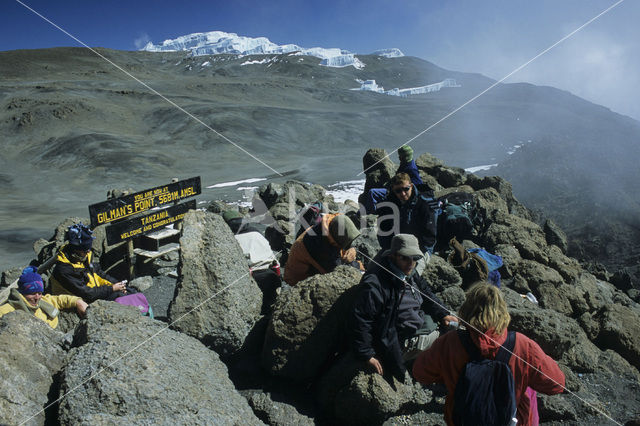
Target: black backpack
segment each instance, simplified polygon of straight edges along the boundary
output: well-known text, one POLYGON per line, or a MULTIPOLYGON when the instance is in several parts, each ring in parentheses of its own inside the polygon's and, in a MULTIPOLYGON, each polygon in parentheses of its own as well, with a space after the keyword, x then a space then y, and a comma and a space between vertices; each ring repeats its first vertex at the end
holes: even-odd
POLYGON ((465 366, 457 383, 454 396, 453 421, 456 426, 485 425, 516 425, 516 407, 514 379, 508 363, 515 344, 516 337, 515 332, 509 332, 506 340, 494 360, 482 358, 479 350, 472 341, 468 331, 458 330, 458 335, 471 360, 465 366))
POLYGON ((473 194, 465 192, 454 192, 441 197, 437 200, 441 203, 442 209, 442 213, 438 219, 438 234, 440 243, 448 242, 451 238, 455 237, 460 241, 467 239, 472 239, 474 227, 477 217, 477 212, 475 199, 473 194))

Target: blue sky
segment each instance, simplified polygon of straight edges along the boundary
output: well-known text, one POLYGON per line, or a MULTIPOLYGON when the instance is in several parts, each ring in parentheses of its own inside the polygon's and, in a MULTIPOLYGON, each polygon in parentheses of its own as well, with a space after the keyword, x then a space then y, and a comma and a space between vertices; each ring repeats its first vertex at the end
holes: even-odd
MULTIPOLYGON (((125 1, 62 1, 20 0, 89 45, 134 51, 148 40, 158 43, 165 39, 196 32, 219 30, 252 37, 263 36, 278 44, 293 43, 306 47, 337 47, 364 54, 381 48, 398 47, 406 54, 420 57, 448 69, 481 73, 496 79, 501 78, 614 3, 614 0, 486 0, 380 0, 296 1, 292 0, 162 1, 133 0, 125 1)), ((640 0, 626 0, 611 11, 506 81, 523 81, 557 87, 640 120, 640 32, 637 23, 640 17, 640 0)), ((0 5, 0 50, 26 49, 78 45, 74 41, 14 0, 1 0, 0 5)))

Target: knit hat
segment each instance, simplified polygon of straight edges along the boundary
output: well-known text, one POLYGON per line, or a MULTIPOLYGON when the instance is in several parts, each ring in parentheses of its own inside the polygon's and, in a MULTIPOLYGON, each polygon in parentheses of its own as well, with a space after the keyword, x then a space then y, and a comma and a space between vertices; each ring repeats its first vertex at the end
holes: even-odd
POLYGON ((88 227, 81 222, 70 226, 67 230, 66 236, 68 240, 71 247, 76 250, 80 250, 87 251, 91 249, 93 241, 96 238, 92 235, 93 231, 88 227))
POLYGON ((45 291, 42 277, 37 273, 32 272, 28 272, 21 275, 18 281, 18 290, 21 294, 26 295, 45 291))
POLYGON ((398 150, 398 154, 400 162, 405 163, 405 162, 409 162, 413 160, 413 150, 410 146, 406 145, 402 145, 398 150))
POLYGON ((423 253, 421 252, 417 238, 411 234, 397 234, 392 238, 390 249, 386 251, 382 254, 385 256, 392 254, 399 254, 399 255, 413 258, 417 260, 418 259, 424 257, 423 253))
POLYGON ((350 247, 352 243, 360 234, 359 230, 357 228, 353 223, 350 218, 341 214, 334 217, 329 224, 329 233, 335 242, 339 245, 341 249, 346 249, 350 247))
POLYGON ((238 211, 229 209, 231 210, 226 210, 222 215, 223 219, 228 223, 231 219, 241 218, 242 216, 238 211))

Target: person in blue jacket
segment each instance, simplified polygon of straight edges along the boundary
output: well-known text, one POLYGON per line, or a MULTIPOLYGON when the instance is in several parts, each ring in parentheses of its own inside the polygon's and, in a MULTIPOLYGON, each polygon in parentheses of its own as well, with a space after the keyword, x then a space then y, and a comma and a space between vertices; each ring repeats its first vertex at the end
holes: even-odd
MULTIPOLYGON (((400 161, 400 165, 395 173, 406 173, 410 178, 411 182, 415 185, 422 185, 423 183, 413 156, 413 149, 407 145, 403 145, 398 150, 398 156, 400 161)), ((368 192, 364 200, 364 206, 367 214, 374 214, 375 212, 377 203, 384 200, 388 193, 388 188, 371 188, 368 192)))

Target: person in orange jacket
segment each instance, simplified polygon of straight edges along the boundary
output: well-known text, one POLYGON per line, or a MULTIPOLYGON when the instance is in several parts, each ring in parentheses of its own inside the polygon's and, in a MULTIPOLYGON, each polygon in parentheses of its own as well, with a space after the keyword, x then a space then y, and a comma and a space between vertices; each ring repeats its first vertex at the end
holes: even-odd
POLYGON ((290 285, 295 285, 299 282, 313 275, 331 272, 339 265, 344 264, 355 266, 362 270, 364 269, 361 263, 356 261, 356 251, 351 246, 352 242, 361 234, 353 223, 347 216, 340 214, 325 214, 321 222, 309 228, 297 238, 292 246, 285 266, 284 281, 290 285))
MULTIPOLYGON (((534 425, 538 414, 530 408, 537 405, 529 397, 528 387, 535 391, 550 395, 561 393, 565 385, 565 376, 553 359, 544 353, 538 344, 521 333, 516 333, 515 345, 508 364, 513 374, 517 412, 517 425, 534 425)), ((458 312, 459 318, 467 323, 472 343, 478 347, 483 358, 494 359, 507 338, 507 329, 510 319, 506 304, 499 289, 488 283, 478 283, 468 291, 465 301, 458 312)), ((454 396, 459 377, 465 366, 471 360, 457 332, 449 332, 438 338, 431 347, 420 354, 413 365, 413 377, 423 384, 444 383, 448 392, 445 403, 445 420, 448 425, 453 425, 454 396)))

